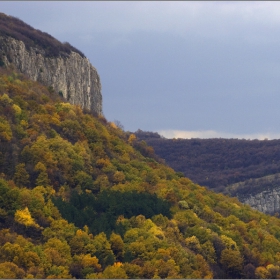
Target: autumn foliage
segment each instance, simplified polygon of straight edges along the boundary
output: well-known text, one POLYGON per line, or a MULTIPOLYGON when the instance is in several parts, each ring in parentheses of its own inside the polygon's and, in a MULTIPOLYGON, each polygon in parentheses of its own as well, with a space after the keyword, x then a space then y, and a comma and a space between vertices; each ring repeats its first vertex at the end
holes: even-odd
POLYGON ((218 194, 201 187, 158 161, 152 148, 129 133, 107 121, 103 116, 96 117, 76 106, 63 102, 57 94, 15 72, 2 69, 0 75, 0 278, 115 278, 208 278, 280 278, 280 220, 276 217, 268 216, 240 203, 237 199, 218 194))

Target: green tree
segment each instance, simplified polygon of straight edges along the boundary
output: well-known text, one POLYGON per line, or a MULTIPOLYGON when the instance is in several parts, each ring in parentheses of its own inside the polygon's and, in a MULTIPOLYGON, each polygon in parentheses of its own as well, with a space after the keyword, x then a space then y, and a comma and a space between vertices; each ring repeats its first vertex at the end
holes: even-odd
POLYGON ((127 279, 128 277, 124 269, 123 269, 121 264, 116 263, 116 264, 109 266, 106 267, 102 274, 105 279, 127 279))
POLYGON ((70 247, 67 243, 66 241, 61 241, 60 239, 56 238, 50 238, 44 245, 44 253, 47 257, 49 262, 53 265, 60 266, 65 266, 70 264, 72 260, 70 247))
POLYGON ((0 142, 9 142, 12 138, 12 132, 9 122, 4 119, 1 116, 0 118, 0 142))
POLYGON ((95 254, 103 268, 104 268, 109 265, 112 265, 115 261, 115 257, 113 252, 111 248, 111 245, 107 239, 105 233, 103 232, 94 237, 92 244, 94 245, 96 251, 95 254))
POLYGON ((21 163, 16 166, 16 170, 14 176, 14 181, 18 187, 28 187, 30 183, 29 179, 30 175, 28 173, 25 168, 25 164, 23 163, 21 163))
POLYGON ((41 162, 38 162, 35 166, 34 170, 38 172, 39 172, 39 174, 36 180, 36 185, 39 186, 46 186, 50 184, 50 181, 48 177, 47 170, 46 166, 41 162))
POLYGON ((196 236, 193 236, 186 238, 185 241, 188 248, 196 253, 201 253, 202 249, 199 241, 197 237, 196 236))
POLYGON ((243 259, 239 251, 225 248, 227 249, 222 250, 220 262, 224 268, 227 273, 228 273, 229 277, 234 278, 239 278, 241 274, 243 266, 243 259))
POLYGON ((19 193, 19 189, 17 188, 11 188, 8 184, 4 179, 0 178, 0 209, 1 207, 3 211, 2 213, 7 212, 5 213, 14 215, 15 210, 20 208, 19 193))
POLYGON ((117 261, 121 261, 123 260, 124 252, 124 243, 120 235, 113 232, 110 237, 111 248, 115 256, 117 261))
POLYGON ((76 186, 81 188, 82 190, 86 190, 86 189, 90 190, 94 190, 94 188, 92 176, 83 171, 78 171, 75 176, 74 179, 76 186))

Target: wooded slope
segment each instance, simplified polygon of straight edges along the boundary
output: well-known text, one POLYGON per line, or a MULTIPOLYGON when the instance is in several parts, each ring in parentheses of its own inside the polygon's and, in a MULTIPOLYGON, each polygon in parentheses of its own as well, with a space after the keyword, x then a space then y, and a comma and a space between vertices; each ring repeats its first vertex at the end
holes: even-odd
POLYGON ((26 79, 17 73, 1 69, 0 77, 0 261, 0 278, 230 278, 280 278, 280 220, 252 210, 249 206, 242 205, 237 199, 214 193, 196 184, 157 161, 152 149, 143 143, 136 143, 134 134, 126 133, 102 117, 97 117, 82 111, 80 107, 68 104, 39 84, 26 79))
MULTIPOLYGON (((201 185, 220 192, 224 192, 226 186, 252 179, 257 179, 266 176, 276 174, 280 172, 280 140, 256 140, 234 139, 224 139, 220 138, 212 139, 165 139, 156 133, 139 131, 135 133, 139 141, 144 140, 147 144, 152 146, 155 152, 160 158, 164 159, 166 163, 177 171, 181 172, 195 182, 201 185)), ((258 183, 255 190, 253 186, 238 189, 240 193, 246 193, 250 190, 252 193, 257 191, 261 188, 258 183)))

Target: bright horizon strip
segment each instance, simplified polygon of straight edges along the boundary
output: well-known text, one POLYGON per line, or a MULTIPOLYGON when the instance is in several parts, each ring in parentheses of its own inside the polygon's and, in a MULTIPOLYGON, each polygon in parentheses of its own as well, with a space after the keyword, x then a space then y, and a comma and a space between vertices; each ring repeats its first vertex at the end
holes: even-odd
POLYGON ((266 139, 271 140, 276 139, 280 139, 280 133, 267 133, 245 134, 236 134, 232 133, 220 132, 214 130, 196 131, 173 130, 159 130, 158 133, 162 136, 169 139, 178 138, 184 139, 199 138, 204 139, 217 138, 238 139, 255 140, 253 139, 264 140, 266 139))

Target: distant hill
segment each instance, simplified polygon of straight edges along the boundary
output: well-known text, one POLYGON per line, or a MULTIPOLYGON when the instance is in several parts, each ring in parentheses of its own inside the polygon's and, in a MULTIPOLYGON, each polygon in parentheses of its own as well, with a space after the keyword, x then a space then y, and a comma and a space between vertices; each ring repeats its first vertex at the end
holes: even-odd
POLYGON ((78 106, 67 103, 51 90, 37 82, 33 82, 14 70, 0 68, 0 278, 65 278, 93 278, 131 279, 144 278, 224 278, 280 278, 280 219, 266 215, 240 203, 237 199, 215 193, 194 183, 169 167, 159 162, 151 147, 136 139, 135 135, 122 130, 102 116, 96 116, 78 106))
MULTIPOLYGON (((240 197, 247 197, 261 192, 264 190, 280 187, 279 175, 280 169, 280 140, 256 140, 234 139, 224 139, 220 138, 212 139, 167 139, 156 133, 138 130, 135 134, 139 141, 144 140, 148 145, 152 146, 155 152, 160 158, 164 159, 166 163, 178 172, 182 172, 187 177, 199 184, 215 191, 240 197)), ((280 207, 279 201, 278 206, 280 207)))

